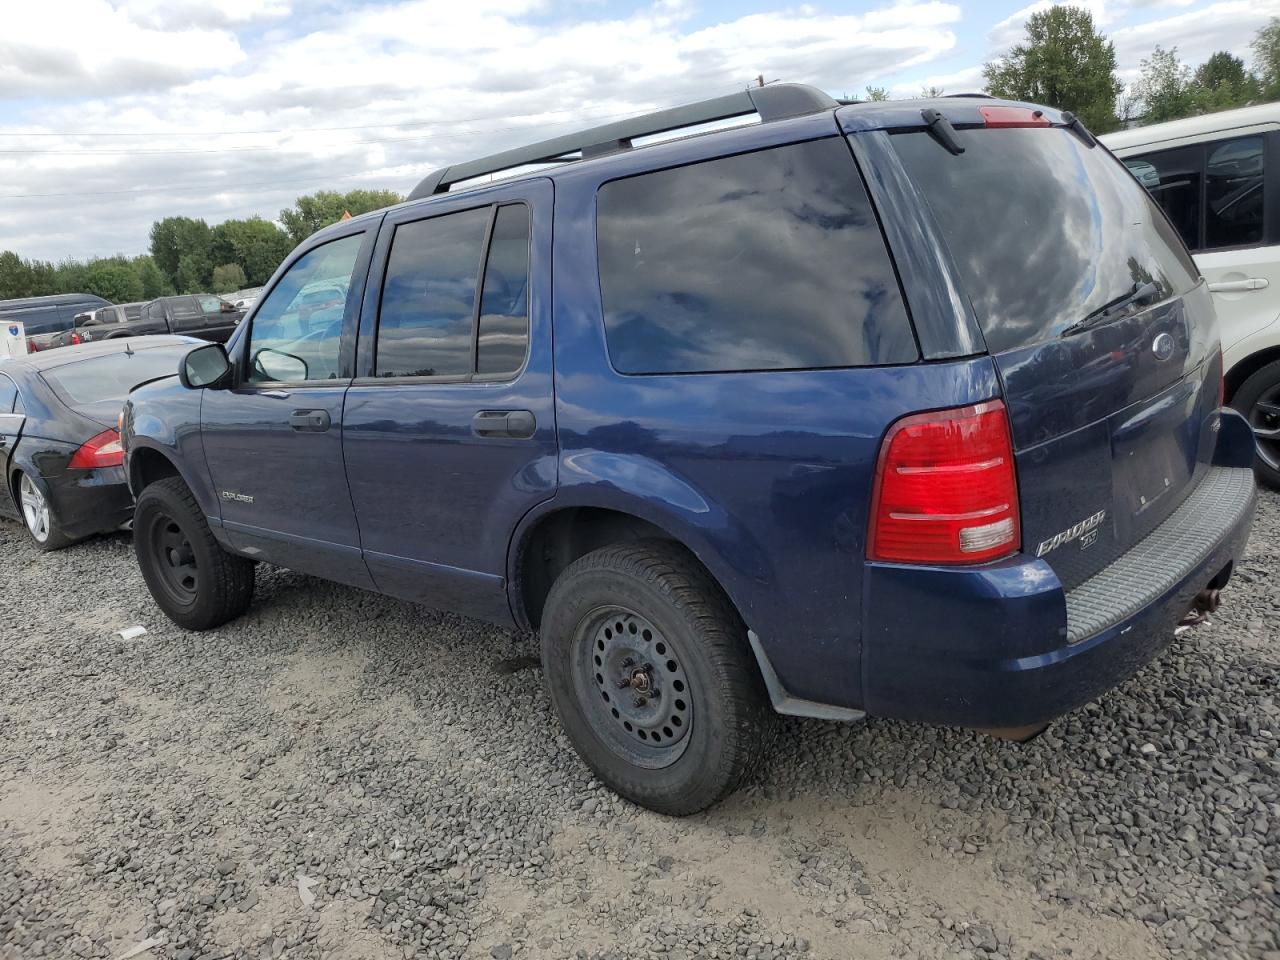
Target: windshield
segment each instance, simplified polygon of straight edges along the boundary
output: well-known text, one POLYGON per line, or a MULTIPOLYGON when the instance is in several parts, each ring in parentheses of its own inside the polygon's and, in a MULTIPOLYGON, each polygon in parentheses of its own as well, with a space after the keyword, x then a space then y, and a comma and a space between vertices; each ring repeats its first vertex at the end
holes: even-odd
POLYGON ((1056 129, 973 129, 956 131, 965 153, 953 156, 924 131, 894 135, 894 145, 938 222, 992 353, 999 353, 1052 337, 1150 283, 1156 289, 1140 303, 1147 304, 1185 293, 1196 284, 1199 274, 1176 233, 1133 176, 1101 146, 1091 148, 1068 130, 1056 129))
POLYGON ((142 383, 169 375, 176 375, 180 359, 190 347, 179 349, 151 349, 91 358, 44 371, 43 376, 64 393, 75 404, 89 404, 112 400, 123 400, 132 389, 142 383))

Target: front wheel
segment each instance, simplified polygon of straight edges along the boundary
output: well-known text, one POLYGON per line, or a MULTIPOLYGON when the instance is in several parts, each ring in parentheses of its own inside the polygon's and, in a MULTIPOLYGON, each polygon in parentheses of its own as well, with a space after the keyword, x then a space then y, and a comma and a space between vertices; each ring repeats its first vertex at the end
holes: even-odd
POLYGON ((1261 481, 1274 488, 1280 489, 1280 359, 1266 365, 1247 378, 1236 391, 1230 405, 1248 419, 1253 429, 1257 443, 1256 473, 1261 481))
POLYGON ((760 678, 750 658, 743 624, 720 589, 684 549, 664 541, 639 541, 606 546, 575 561, 556 579, 545 604, 541 635, 544 672, 553 703, 571 743, 599 779, 625 798, 661 813, 684 816, 705 809, 733 791, 762 751, 772 719, 760 678))
POLYGON ((246 611, 254 590, 254 562, 225 552, 213 536, 205 518, 186 484, 175 476, 147 486, 136 503, 134 526, 134 547, 141 571, 153 598, 167 616, 183 628, 203 631, 219 626, 246 611))

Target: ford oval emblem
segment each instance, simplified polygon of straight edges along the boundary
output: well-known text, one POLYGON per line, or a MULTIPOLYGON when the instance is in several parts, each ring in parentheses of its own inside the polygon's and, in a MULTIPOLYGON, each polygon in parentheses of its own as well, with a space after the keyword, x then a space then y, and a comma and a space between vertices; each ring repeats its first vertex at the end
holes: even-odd
POLYGON ((1160 333, 1154 340, 1152 344, 1152 351, 1158 360, 1163 361, 1170 359, 1174 354, 1176 345, 1173 337, 1168 333, 1160 333))

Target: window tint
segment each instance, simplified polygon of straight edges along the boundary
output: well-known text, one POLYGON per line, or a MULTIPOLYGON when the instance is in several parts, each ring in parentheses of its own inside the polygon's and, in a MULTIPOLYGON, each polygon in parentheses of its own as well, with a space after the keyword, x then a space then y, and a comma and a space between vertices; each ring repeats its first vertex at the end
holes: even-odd
POLYGON ((1200 229, 1202 148, 1197 146, 1161 152, 1143 157, 1129 157, 1123 162, 1164 211, 1188 247, 1193 250, 1200 249, 1200 229))
POLYGON ((69 327, 69 323, 65 323, 60 317, 57 307, 52 305, 47 305, 28 309, 15 311, 5 315, 5 319, 11 319, 23 323, 25 334, 29 336, 56 332, 69 327))
POLYGON ((186 351, 182 348, 161 348, 157 349, 142 349, 103 356, 66 364, 45 371, 43 376, 57 386, 76 404, 85 404, 118 399, 123 400, 133 388, 145 382, 177 374, 179 364, 186 351))
POLYGON ((476 372, 482 375, 515 374, 523 365, 529 338, 529 211, 524 205, 508 205, 497 208, 485 271, 478 322, 476 372))
POLYGON ((188 297, 181 297, 171 300, 173 320, 180 324, 203 319, 202 313, 194 298, 188 297))
POLYGON ((254 317, 248 350, 250 362, 249 380, 255 382, 335 379, 339 371, 339 351, 348 290, 364 234, 357 234, 329 242, 309 251, 293 264, 272 290, 254 317))
POLYGON ((1263 178, 1264 160, 1263 137, 1255 136, 1207 146, 1205 186, 1205 249, 1222 247, 1260 243, 1263 236, 1263 178))
POLYGON ((472 336, 476 283, 485 233, 492 210, 484 207, 397 226, 389 257, 380 308, 376 352, 376 375, 380 377, 466 375, 472 372, 472 336))
POLYGON ((911 177, 923 193, 946 241, 992 354, 1046 340, 1146 282, 1155 283, 1162 298, 1187 292, 1197 281, 1199 274, 1178 237, 1141 187, 1106 150, 1092 149, 1065 129, 963 129, 956 134, 965 151, 953 156, 926 132, 895 134, 892 140, 911 177))
POLYGON ((12 412, 14 408, 17 395, 16 384, 6 376, 0 375, 0 414, 6 414, 12 412))
POLYGON ((875 217, 848 148, 842 140, 831 139, 771 149, 605 183, 598 196, 598 244, 605 327, 613 366, 626 374, 829 367, 911 362, 918 356, 896 279, 875 217))

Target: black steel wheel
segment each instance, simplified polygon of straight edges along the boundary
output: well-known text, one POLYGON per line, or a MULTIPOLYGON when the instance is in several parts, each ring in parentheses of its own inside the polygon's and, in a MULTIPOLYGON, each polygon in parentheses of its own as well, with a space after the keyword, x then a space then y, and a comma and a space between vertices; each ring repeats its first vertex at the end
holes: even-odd
POLYGON ((1280 361, 1274 361, 1258 370, 1245 380, 1232 397, 1231 405, 1249 420, 1257 445, 1256 471, 1260 481, 1280 490, 1280 361))
POLYGON ((666 815, 689 815, 716 803, 735 788, 762 753, 774 718, 747 643, 745 627, 718 585, 685 549, 672 542, 649 540, 612 544, 579 558, 560 574, 547 597, 540 631, 544 674, 554 706, 571 743, 596 776, 621 796, 666 815))
POLYGON ((171 477, 149 485, 139 496, 134 519, 134 547, 141 571, 154 600, 169 618, 186 629, 203 630, 218 626, 243 613, 251 601, 254 584, 254 562, 226 552, 216 541, 194 497, 181 478, 171 477))

